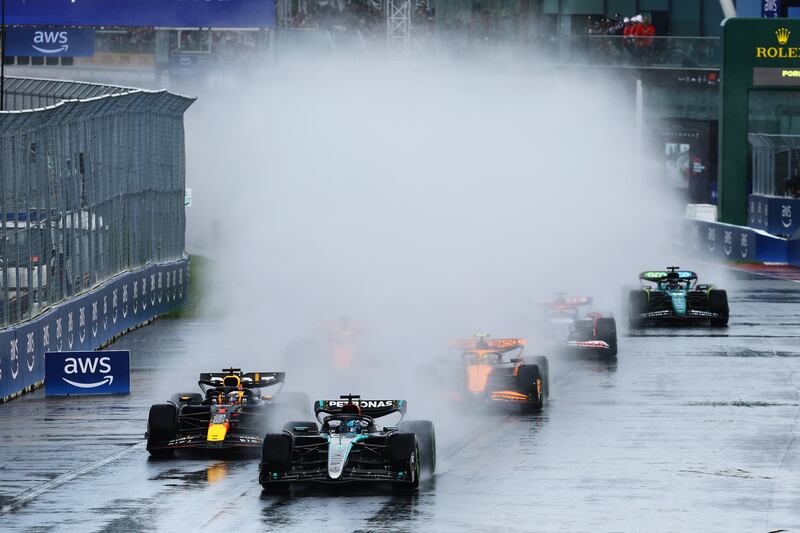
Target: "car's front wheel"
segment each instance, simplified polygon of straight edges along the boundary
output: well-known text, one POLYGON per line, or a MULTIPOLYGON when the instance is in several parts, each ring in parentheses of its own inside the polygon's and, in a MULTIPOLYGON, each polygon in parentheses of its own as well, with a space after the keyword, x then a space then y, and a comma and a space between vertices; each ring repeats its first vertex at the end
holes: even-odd
POLYGON ((435 431, 433 422, 425 420, 403 422, 400 426, 400 431, 404 432, 412 433, 416 435, 420 453, 419 461, 421 466, 421 470, 428 475, 434 475, 436 466, 436 448, 435 431))
POLYGON ((395 488, 403 490, 413 490, 418 488, 421 474, 421 470, 420 451, 416 435, 412 433, 398 433, 389 436, 388 449, 389 461, 391 469, 398 472, 405 472, 408 477, 404 481, 394 484, 395 488))
POLYGON ((728 325, 729 317, 729 306, 727 296, 727 292, 724 290, 720 290, 712 289, 709 293, 709 307, 710 311, 719 315, 717 318, 712 318, 710 321, 712 327, 725 327, 728 325))
POLYGON ((148 418, 147 435, 147 449, 151 456, 158 458, 168 457, 174 454, 174 450, 161 448, 167 443, 175 438, 177 430, 177 418, 175 405, 170 404, 154 404, 150 409, 148 418))
POLYGON ((283 482, 272 480, 279 474, 289 471, 291 467, 293 440, 292 436, 287 434, 268 434, 263 438, 261 459, 259 467, 259 482, 265 491, 274 492, 280 492, 288 490, 288 484, 283 482))
POLYGON ((608 355, 613 357, 617 355, 617 336, 616 323, 614 317, 603 317, 597 319, 596 326, 596 339, 606 342, 609 346, 608 355))

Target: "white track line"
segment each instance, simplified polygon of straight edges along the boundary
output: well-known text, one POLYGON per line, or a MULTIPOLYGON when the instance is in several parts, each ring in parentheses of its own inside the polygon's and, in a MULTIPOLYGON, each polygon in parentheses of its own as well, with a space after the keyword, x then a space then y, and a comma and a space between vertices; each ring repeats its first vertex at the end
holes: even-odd
POLYGON ((0 515, 3 515, 24 505, 40 495, 56 488, 63 484, 93 471, 116 460, 133 451, 145 446, 146 442, 142 442, 130 446, 103 459, 90 464, 82 468, 68 472, 57 477, 34 488, 24 492, 12 498, 10 502, 0 507, 0 515))

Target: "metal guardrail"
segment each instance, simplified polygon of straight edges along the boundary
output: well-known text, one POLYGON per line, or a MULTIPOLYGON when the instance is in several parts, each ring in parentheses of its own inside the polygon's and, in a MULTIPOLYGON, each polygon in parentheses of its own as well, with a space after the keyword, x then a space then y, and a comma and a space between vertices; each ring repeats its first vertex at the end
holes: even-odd
POLYGON ((602 35, 576 35, 561 44, 560 52, 555 55, 558 61, 564 63, 615 66, 677 68, 719 68, 721 59, 721 43, 718 37, 677 37, 663 36, 633 37, 602 35))
POLYGON ((16 110, 0 112, 0 250, 0 329, 31 318, 51 306, 86 291, 121 272, 150 264, 178 260, 183 256, 185 221, 184 209, 185 167, 183 113, 194 100, 163 91, 153 92, 114 86, 47 80, 13 78, 7 79, 8 100, 16 110))
POLYGON ((31 110, 54 105, 65 100, 73 100, 95 98, 101 96, 133 92, 138 89, 109 85, 59 80, 13 77, 7 76, 5 82, 5 99, 4 103, 6 110, 31 110))

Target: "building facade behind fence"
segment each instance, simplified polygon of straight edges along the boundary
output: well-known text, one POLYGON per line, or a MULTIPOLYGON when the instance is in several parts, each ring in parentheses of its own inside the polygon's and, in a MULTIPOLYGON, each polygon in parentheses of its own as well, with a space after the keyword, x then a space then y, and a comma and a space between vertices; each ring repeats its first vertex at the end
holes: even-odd
POLYGON ((184 211, 185 169, 183 114, 193 100, 165 92, 154 92, 63 82, 50 82, 31 88, 35 80, 10 80, 8 103, 28 104, 27 90, 49 104, 71 94, 89 95, 89 100, 64 101, 43 109, 0 112, 2 143, 0 151, 0 213, 4 222, 0 230, 0 329, 31 318, 51 306, 95 287, 116 274, 152 263, 163 263, 182 258, 184 251, 185 217, 184 211))

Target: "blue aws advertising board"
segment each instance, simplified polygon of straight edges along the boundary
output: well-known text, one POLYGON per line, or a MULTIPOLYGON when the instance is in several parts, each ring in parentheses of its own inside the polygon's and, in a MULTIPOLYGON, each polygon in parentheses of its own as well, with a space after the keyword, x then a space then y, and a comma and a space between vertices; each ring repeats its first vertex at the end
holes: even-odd
POLYGON ((779 15, 781 4, 780 0, 761 0, 761 16, 765 18, 774 18, 779 17, 779 15))
POLYGON ((275 0, 65 0, 6 0, 6 12, 8 25, 106 26, 185 27, 199 28, 272 27, 276 25, 275 0))
MULTIPOLYGON (((98 349, 116 336, 184 305, 188 300, 188 260, 179 261, 149 266, 117 276, 102 285, 68 301, 62 302, 43 314, 19 325, 0 331, 0 400, 12 397, 26 389, 42 383, 45 379, 45 353, 58 352, 92 351, 98 349)), ((105 366, 99 361, 83 362, 83 369, 102 375, 105 366)), ((111 385, 116 384, 118 379, 115 373, 111 385)), ((76 362, 76 370, 81 370, 81 363, 76 362)))
POLYGON ((130 351, 76 351, 74 352, 46 352, 45 357, 45 395, 126 394, 130 392, 130 351))
POLYGON ((41 27, 18 27, 9 29, 6 40, 6 56, 74 57, 90 57, 94 55, 95 43, 95 30, 87 29, 41 27))

